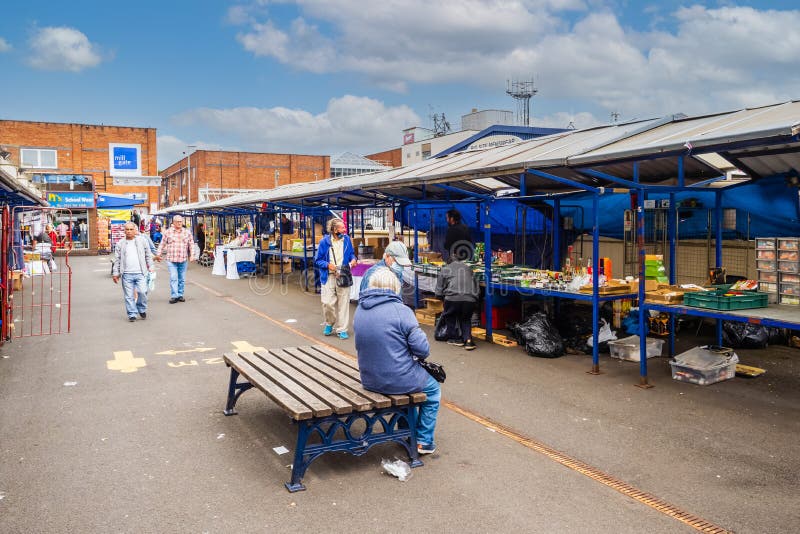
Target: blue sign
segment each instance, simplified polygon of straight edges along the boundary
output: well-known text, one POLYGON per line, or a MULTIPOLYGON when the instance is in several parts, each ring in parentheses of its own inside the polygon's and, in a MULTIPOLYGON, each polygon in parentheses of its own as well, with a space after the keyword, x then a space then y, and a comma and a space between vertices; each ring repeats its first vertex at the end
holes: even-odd
POLYGON ((113 149, 113 170, 131 171, 135 171, 139 168, 138 161, 138 150, 133 147, 127 147, 115 146, 113 149))
POLYGON ((95 207, 95 194, 92 192, 47 192, 47 201, 50 207, 63 208, 77 208, 86 209, 95 207))
POLYGON ((71 182, 78 184, 88 183, 90 180, 90 176, 84 175, 60 174, 33 174, 32 177, 34 183, 63 184, 67 184, 71 182))

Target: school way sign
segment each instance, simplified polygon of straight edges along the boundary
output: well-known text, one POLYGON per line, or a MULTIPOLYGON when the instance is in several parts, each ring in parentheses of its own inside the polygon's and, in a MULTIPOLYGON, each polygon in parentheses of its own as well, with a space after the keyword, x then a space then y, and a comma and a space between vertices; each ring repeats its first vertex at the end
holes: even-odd
POLYGON ((61 208, 86 209, 90 209, 95 207, 95 194, 92 192, 48 192, 46 198, 50 207, 61 208))

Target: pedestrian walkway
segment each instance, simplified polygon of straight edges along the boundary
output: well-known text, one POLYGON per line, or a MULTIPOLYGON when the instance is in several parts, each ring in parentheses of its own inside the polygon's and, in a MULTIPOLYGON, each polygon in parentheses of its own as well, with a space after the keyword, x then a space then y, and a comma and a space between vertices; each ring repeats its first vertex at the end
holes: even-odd
POLYGON ((439 450, 405 483, 381 472, 381 458, 404 457, 401 449, 390 444, 374 448, 362 457, 328 454, 316 461, 304 479, 309 491, 290 495, 284 488, 292 458, 294 430, 283 412, 260 395, 244 395, 237 405, 239 417, 223 417, 228 374, 220 355, 227 350, 325 343, 354 356, 354 342, 322 337, 319 297, 291 285, 285 290, 268 279, 228 280, 210 275, 210 270, 192 264, 187 275, 186 303, 169 304, 166 270, 161 267, 146 321, 127 322, 120 289, 111 282, 107 257, 74 258, 72 334, 22 339, 0 348, 0 430, 0 532, 294 532, 298 531, 369 532, 693 532, 694 528, 602 479, 603 474, 706 521, 737 532, 788 532, 798 525, 797 488, 800 459, 800 392, 796 351, 776 349, 756 356, 769 373, 761 379, 732 381, 704 388, 671 382, 665 359, 651 365, 652 391, 635 388, 635 363, 601 360, 603 376, 588 375, 589 357, 568 356, 551 361, 527 357, 522 350, 480 344, 475 352, 433 342, 434 359, 445 364, 448 374, 436 440, 439 450))

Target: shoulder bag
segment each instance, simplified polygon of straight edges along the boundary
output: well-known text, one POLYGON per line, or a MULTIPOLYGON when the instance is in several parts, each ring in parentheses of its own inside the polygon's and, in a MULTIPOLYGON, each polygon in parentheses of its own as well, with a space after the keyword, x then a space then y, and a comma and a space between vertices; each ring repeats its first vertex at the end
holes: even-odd
POLYGON ((429 361, 426 359, 418 359, 417 361, 423 369, 425 369, 436 381, 440 383, 444 383, 446 379, 446 372, 441 364, 429 361))
MULTIPOLYGON (((349 264, 342 264, 339 269, 336 275, 336 283, 337 287, 345 288, 353 285, 353 279, 349 264)), ((338 263, 333 249, 333 245, 331 243, 331 252, 333 255, 334 263, 338 263)))

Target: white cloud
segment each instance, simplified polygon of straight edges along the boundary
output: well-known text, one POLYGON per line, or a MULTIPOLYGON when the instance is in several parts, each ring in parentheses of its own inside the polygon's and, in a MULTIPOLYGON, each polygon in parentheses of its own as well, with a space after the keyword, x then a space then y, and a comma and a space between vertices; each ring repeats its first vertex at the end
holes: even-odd
POLYGON ((244 150, 260 152, 282 152, 316 154, 334 154, 347 150, 363 153, 377 152, 400 145, 402 129, 420 123, 419 117, 407 106, 388 107, 380 101, 364 97, 347 95, 330 100, 324 112, 316 114, 300 109, 290 109, 282 107, 258 108, 247 107, 226 109, 201 108, 187 111, 174 118, 179 126, 207 129, 230 140, 231 144, 239 145, 244 150))
POLYGON ((11 46, 4 38, 0 37, 0 53, 2 53, 10 51, 12 47, 11 46))
POLYGON ((713 9, 698 5, 667 12, 662 9, 640 11, 653 18, 641 22, 639 28, 624 27, 610 7, 617 3, 601 0, 503 0, 387 0, 369 3, 353 0, 297 0, 300 17, 283 26, 265 12, 249 11, 251 17, 238 38, 247 51, 311 72, 349 72, 364 75, 373 85, 402 92, 414 84, 464 84, 494 88, 503 87, 507 78, 536 76, 540 101, 558 98, 587 101, 587 108, 622 112, 623 117, 649 117, 677 112, 693 114, 769 103, 795 97, 800 75, 800 34, 795 30, 800 24, 800 10, 759 10, 749 7, 722 7, 713 9))
POLYGON ((46 27, 37 30, 30 41, 32 54, 29 59, 29 64, 36 69, 78 72, 87 68, 96 66, 103 60, 96 44, 91 43, 86 35, 76 29, 68 27, 46 27))

